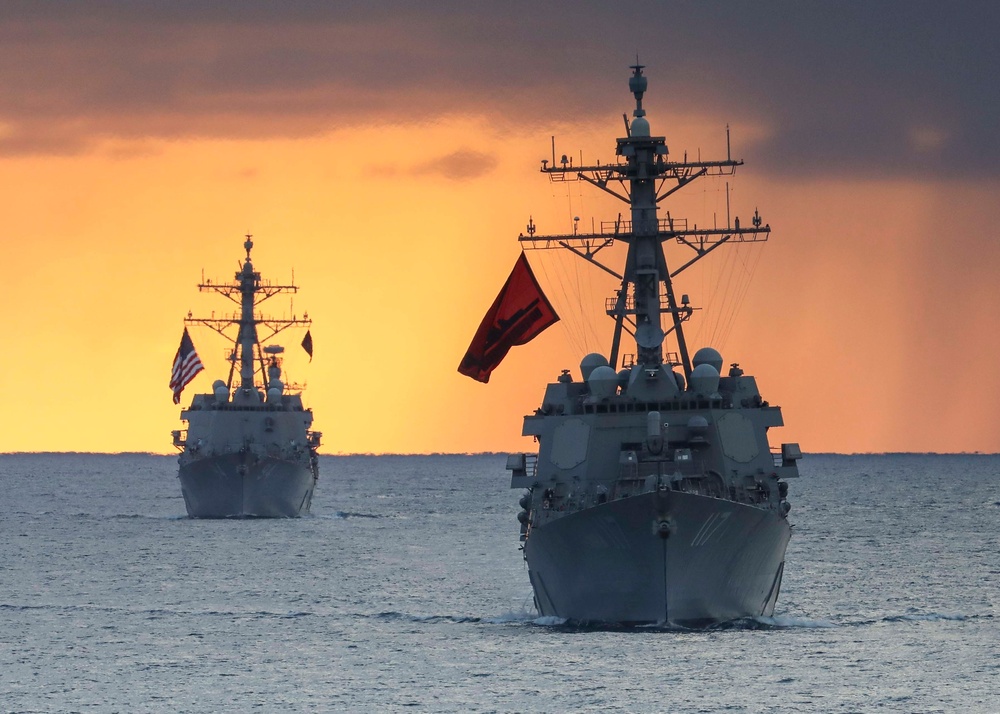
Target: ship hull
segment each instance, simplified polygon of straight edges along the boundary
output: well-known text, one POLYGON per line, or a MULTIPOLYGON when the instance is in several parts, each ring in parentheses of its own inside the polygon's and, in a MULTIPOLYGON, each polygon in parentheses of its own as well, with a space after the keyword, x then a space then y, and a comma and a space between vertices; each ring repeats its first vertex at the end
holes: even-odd
POLYGON ((230 454, 199 459, 180 466, 178 475, 188 515, 194 518, 269 518, 298 517, 309 512, 316 481, 315 473, 309 464, 269 458, 265 458, 252 463, 243 454, 230 454))
POLYGON ((523 548, 539 613, 580 622, 636 624, 657 623, 680 626, 701 626, 738 619, 772 614, 780 585, 785 551, 790 537, 790 525, 774 512, 739 503, 676 491, 642 494, 602 504, 551 521, 531 529, 523 548))

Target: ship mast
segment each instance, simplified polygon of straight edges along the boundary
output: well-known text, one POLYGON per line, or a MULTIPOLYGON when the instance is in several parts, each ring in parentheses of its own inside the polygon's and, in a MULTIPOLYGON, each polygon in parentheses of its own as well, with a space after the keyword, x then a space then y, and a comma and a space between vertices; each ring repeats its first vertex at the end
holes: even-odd
MULTIPOLYGON (((630 243, 622 288, 633 285, 637 363, 646 368, 658 367, 662 362, 662 344, 664 335, 661 325, 660 282, 665 279, 668 309, 672 311, 682 357, 687 372, 686 352, 663 254, 658 238, 658 209, 656 201, 656 159, 667 153, 664 137, 649 137, 649 125, 641 102, 648 82, 637 64, 628 84, 635 97, 636 105, 627 138, 618 140, 618 154, 626 158, 628 170, 623 174, 629 184, 633 239, 630 243)), ((620 340, 621 320, 616 323, 616 337, 620 340)))
POLYGON ((723 243, 766 241, 770 230, 755 212, 751 228, 741 228, 738 217, 733 227, 707 229, 688 228, 686 221, 658 217, 659 202, 699 177, 731 175, 743 161, 729 158, 718 161, 669 161, 665 136, 652 136, 642 101, 647 84, 643 65, 635 64, 629 82, 636 104, 631 122, 626 118, 626 137, 617 139, 617 155, 624 160, 616 164, 574 167, 565 154, 556 167, 554 149, 551 166, 543 159, 541 171, 557 182, 583 180, 630 205, 630 221, 603 222, 600 233, 538 236, 533 222, 529 222, 527 235, 518 237, 525 249, 564 248, 589 261, 621 280, 621 287, 607 305, 607 313, 616 320, 608 364, 620 368, 622 331, 628 331, 636 340, 636 364, 647 370, 658 370, 664 362, 663 342, 667 334, 674 333, 678 354, 666 354, 668 365, 682 365, 686 379, 690 379, 692 367, 682 325, 693 313, 685 295, 678 304, 673 287, 673 278, 723 243), (626 242, 628 250, 624 272, 621 276, 595 259, 595 254, 617 241, 626 242), (695 250, 696 256, 673 272, 668 270, 663 243, 674 240, 695 250), (664 331, 661 317, 669 314, 669 330, 664 331), (619 182, 623 192, 607 187, 610 181, 619 182))
POLYGON ((255 297, 260 281, 260 273, 254 271, 250 256, 253 245, 250 234, 244 244, 246 252, 246 259, 240 272, 235 275, 239 282, 241 298, 241 309, 237 341, 240 360, 240 388, 253 387, 254 365, 254 349, 258 344, 258 338, 254 313, 255 297))
POLYGON ((198 286, 200 291, 217 292, 240 306, 239 313, 220 318, 213 316, 209 318, 193 317, 190 313, 185 320, 186 325, 203 325, 234 341, 234 346, 229 357, 231 365, 227 387, 233 388, 233 378, 237 363, 239 364, 239 388, 248 390, 254 387, 254 374, 260 369, 262 386, 267 390, 269 379, 267 364, 260 345, 291 326, 311 326, 311 320, 306 313, 301 319, 294 315, 289 319, 258 316, 255 311, 256 307, 268 298, 281 293, 297 293, 298 287, 294 284, 274 285, 262 280, 259 272, 255 271, 251 259, 251 251, 253 247, 252 235, 248 233, 243 246, 246 252, 246 257, 240 269, 235 275, 235 283, 214 283, 210 280, 204 280, 198 286), (271 332, 261 340, 258 332, 258 326, 265 326, 271 332), (234 340, 230 333, 232 325, 239 326, 234 340))

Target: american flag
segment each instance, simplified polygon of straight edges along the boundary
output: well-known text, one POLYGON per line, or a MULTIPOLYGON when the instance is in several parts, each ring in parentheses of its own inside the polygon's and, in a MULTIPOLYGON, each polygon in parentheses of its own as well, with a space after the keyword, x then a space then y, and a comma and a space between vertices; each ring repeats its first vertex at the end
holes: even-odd
POLYGON ((183 388, 194 378, 197 373, 203 370, 203 366, 196 352, 191 339, 185 327, 179 347, 174 360, 169 387, 173 390, 173 403, 178 405, 183 388))

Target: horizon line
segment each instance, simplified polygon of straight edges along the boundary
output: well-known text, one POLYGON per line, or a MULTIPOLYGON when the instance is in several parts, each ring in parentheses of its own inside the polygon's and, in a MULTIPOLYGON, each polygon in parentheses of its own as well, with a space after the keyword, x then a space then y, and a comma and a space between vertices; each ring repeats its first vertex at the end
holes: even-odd
MULTIPOLYGON (((803 458, 810 456, 887 456, 898 455, 943 456, 973 455, 978 456, 998 456, 1000 452, 977 451, 883 451, 847 452, 827 451, 803 452, 803 458)), ((350 452, 318 453, 319 457, 350 457, 365 456, 369 457, 390 456, 416 457, 427 456, 506 456, 512 453, 523 453, 508 451, 480 451, 476 452, 350 452)), ((0 456, 22 456, 43 455, 66 456, 73 455, 96 456, 146 456, 169 457, 177 454, 142 451, 77 451, 73 450, 59 451, 0 451, 0 456)))

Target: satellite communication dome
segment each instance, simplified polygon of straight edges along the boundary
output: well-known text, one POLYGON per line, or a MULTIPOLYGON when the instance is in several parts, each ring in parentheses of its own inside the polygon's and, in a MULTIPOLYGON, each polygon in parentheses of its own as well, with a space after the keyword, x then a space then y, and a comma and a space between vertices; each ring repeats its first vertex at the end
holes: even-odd
POLYGON ((696 394, 703 397, 709 397, 718 392, 720 377, 719 371, 711 364, 705 363, 701 363, 692 370, 690 378, 690 390, 696 394))
POLYGON ((630 126, 630 135, 634 137, 650 137, 650 126, 648 120, 641 116, 633 119, 630 126))
POLYGON ((696 367, 701 364, 708 364, 714 367, 717 373, 721 374, 723 359, 720 353, 711 347, 703 347, 696 352, 693 358, 693 365, 696 367))
POLYGON ((605 398, 613 396, 616 392, 618 387, 618 374, 609 365, 596 366, 591 372, 587 382, 592 396, 596 398, 605 398))
POLYGON ((602 354, 596 353, 590 353, 581 360, 580 367, 583 381, 589 381, 589 377, 595 368, 603 366, 608 367, 608 360, 602 354))

